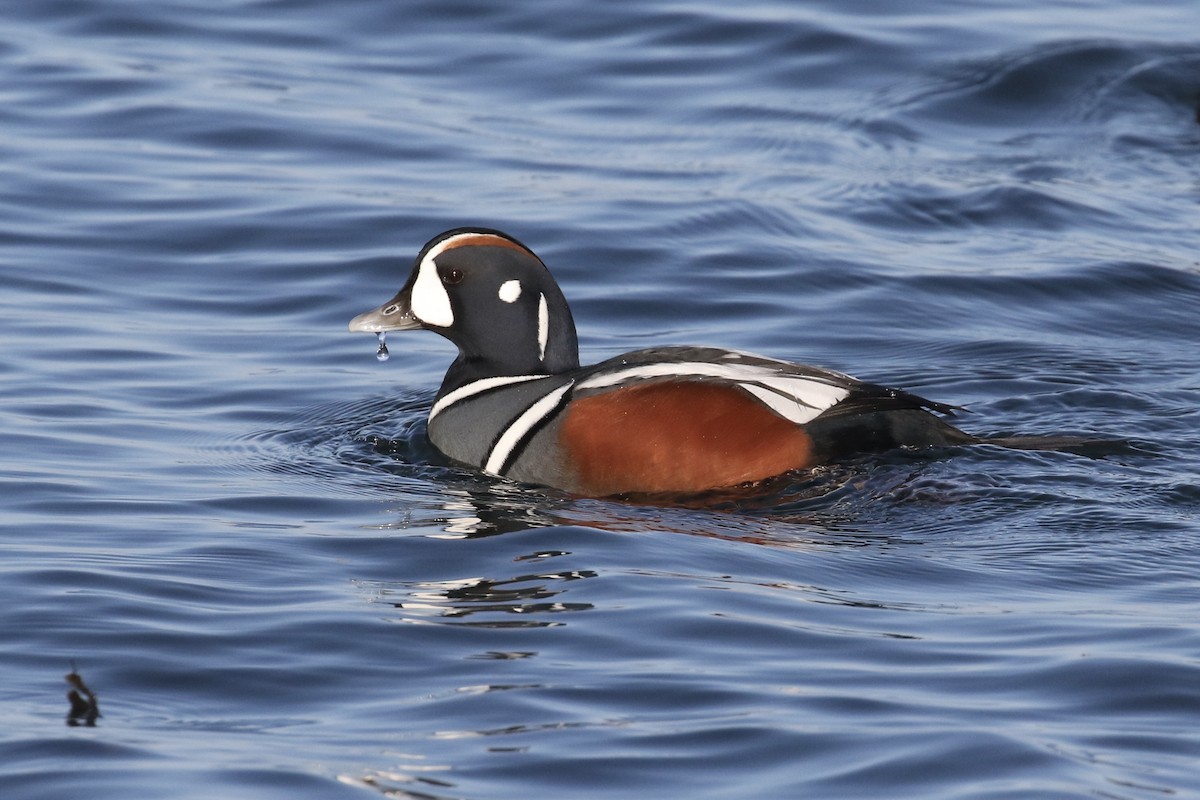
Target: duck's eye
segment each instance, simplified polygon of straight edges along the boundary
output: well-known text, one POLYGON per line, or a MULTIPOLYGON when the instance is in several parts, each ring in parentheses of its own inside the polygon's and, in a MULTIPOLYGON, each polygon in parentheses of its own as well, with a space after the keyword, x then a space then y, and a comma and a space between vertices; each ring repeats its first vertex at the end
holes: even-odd
POLYGON ((460 283, 465 275, 462 270, 455 268, 449 268, 440 275, 444 284, 453 285, 460 283))

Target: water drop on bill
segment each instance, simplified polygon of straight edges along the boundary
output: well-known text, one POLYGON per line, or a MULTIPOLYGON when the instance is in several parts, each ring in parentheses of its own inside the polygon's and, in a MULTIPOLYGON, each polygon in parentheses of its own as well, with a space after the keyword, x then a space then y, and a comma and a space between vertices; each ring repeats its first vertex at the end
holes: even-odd
POLYGON ((381 362, 386 361, 390 358, 390 354, 386 344, 386 333, 381 331, 377 332, 378 348, 376 354, 376 358, 381 362))

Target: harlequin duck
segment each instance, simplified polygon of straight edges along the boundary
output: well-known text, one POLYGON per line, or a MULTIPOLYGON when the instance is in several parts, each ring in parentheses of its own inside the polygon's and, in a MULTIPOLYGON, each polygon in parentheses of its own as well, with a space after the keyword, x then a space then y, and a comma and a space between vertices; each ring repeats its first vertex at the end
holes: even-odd
POLYGON ((994 443, 1020 447, 1053 447, 1071 441, 1037 437, 982 439, 963 432, 934 414, 951 415, 959 408, 895 389, 860 381, 842 373, 745 353, 706 347, 662 347, 635 351, 586 367, 579 365, 576 331, 569 306, 546 266, 530 249, 506 233, 486 228, 455 228, 432 238, 417 255, 411 276, 394 298, 348 323, 352 333, 426 329, 442 334, 459 348, 429 413, 428 436, 435 447, 453 461, 518 481, 554 487, 582 496, 688 493, 747 484, 869 452, 895 448, 994 443))

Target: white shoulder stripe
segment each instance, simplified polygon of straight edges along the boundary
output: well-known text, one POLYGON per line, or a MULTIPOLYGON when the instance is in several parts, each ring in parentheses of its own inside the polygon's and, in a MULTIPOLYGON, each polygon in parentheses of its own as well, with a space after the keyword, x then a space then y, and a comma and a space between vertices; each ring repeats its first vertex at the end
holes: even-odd
POLYGON ((468 397, 506 385, 547 378, 547 375, 519 375, 517 376, 503 376, 480 379, 464 385, 446 394, 433 405, 428 416, 430 420, 450 406, 468 397))
POLYGON ((566 393, 572 388, 574 381, 568 381, 534 403, 516 418, 504 431, 493 447, 483 468, 487 472, 497 475, 501 474, 513 452, 531 430, 557 409, 566 393))

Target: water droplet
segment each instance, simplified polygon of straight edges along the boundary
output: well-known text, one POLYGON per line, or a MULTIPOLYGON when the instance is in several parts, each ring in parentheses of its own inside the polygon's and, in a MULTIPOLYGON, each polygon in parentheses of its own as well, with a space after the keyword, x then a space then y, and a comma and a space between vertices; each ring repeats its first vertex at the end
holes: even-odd
POLYGON ((386 343, 386 333, 382 331, 377 332, 378 347, 376 355, 377 359, 382 362, 388 360, 390 356, 386 343))

